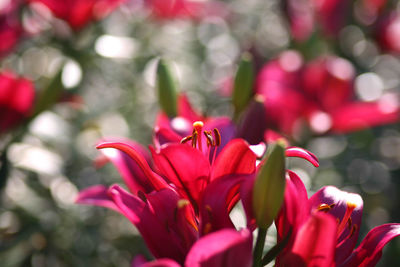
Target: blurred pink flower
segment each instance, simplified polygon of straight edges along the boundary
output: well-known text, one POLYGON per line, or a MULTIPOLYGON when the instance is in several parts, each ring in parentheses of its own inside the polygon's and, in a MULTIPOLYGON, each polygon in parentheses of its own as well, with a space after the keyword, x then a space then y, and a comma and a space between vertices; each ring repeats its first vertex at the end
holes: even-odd
POLYGON ((0 3, 0 58, 10 52, 18 42, 22 35, 23 31, 18 12, 21 5, 22 1, 17 0, 13 1, 5 1, 5 4, 0 3))
POLYGON ((54 0, 28 0, 30 3, 39 2, 43 4, 48 8, 49 8, 54 15, 55 16, 65 21, 75 30, 79 30, 92 21, 100 20, 106 16, 121 4, 125 0, 66 0, 62 1, 54 0))
POLYGON ((216 1, 212 0, 203 1, 183 0, 145 0, 145 2, 150 9, 153 15, 159 18, 164 19, 182 18, 199 19, 206 17, 214 16, 223 17, 227 15, 227 7, 221 2, 216 1))
POLYGON ((355 71, 351 63, 344 59, 334 56, 321 57, 305 64, 302 58, 296 51, 286 51, 276 59, 267 63, 258 74, 255 93, 264 97, 267 122, 270 127, 274 127, 291 136, 302 131, 302 123, 306 122, 314 133, 321 134, 328 132, 345 133, 385 124, 393 123, 399 120, 399 104, 395 95, 384 95, 378 100, 369 102, 354 100, 354 87, 355 71))
POLYGON ((300 41, 306 41, 316 29, 318 27, 326 36, 336 36, 345 24, 350 10, 351 1, 333 0, 286 0, 284 5, 286 14, 287 14, 289 20, 291 32, 294 39, 300 41))
POLYGON ((342 191, 332 186, 323 187, 309 199, 304 185, 298 176, 292 172, 288 172, 284 203, 276 220, 276 224, 278 235, 277 242, 288 242, 285 247, 277 257, 277 266, 351 266, 374 266, 380 259, 383 247, 392 239, 400 235, 400 224, 385 224, 372 229, 357 248, 355 249, 360 228, 363 205, 363 201, 359 195, 342 191))
POLYGON ((20 124, 23 120, 28 118, 31 114, 32 108, 34 103, 35 93, 34 87, 31 81, 27 79, 18 77, 12 72, 2 72, 0 75, 0 133, 6 132, 8 130, 20 124))
POLYGON ((381 18, 379 22, 376 30, 377 40, 380 46, 385 50, 389 52, 400 53, 400 12, 394 10, 393 12, 384 17, 381 18))

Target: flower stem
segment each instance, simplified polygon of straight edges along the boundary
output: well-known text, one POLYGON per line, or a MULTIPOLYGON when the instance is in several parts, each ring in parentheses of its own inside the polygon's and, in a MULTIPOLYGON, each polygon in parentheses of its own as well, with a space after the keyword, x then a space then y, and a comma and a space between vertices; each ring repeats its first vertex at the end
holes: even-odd
POLYGON ((255 247, 253 257, 253 267, 261 267, 262 265, 262 257, 265 241, 267 232, 267 228, 262 228, 260 227, 258 231, 258 233, 255 247))

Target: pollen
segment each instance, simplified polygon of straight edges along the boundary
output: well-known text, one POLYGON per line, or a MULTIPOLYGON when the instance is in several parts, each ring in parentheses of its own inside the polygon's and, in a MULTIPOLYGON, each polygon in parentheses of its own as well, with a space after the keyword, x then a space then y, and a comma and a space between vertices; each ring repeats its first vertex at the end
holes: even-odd
POLYGON ((193 123, 193 127, 197 132, 201 132, 202 128, 204 127, 204 123, 201 121, 197 121, 193 123))

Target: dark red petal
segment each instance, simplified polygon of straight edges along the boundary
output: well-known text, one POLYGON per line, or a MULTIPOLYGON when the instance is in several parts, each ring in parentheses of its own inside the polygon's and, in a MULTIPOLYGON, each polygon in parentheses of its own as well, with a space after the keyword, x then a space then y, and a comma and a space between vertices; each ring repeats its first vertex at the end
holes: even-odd
POLYGON ((293 247, 282 259, 283 266, 328 266, 326 267, 334 266, 334 257, 335 251, 337 230, 336 227, 337 224, 335 219, 331 215, 320 213, 316 213, 311 216, 300 229, 296 235, 293 247))
POLYGON ((113 200, 108 194, 108 187, 101 185, 97 185, 90 187, 83 190, 79 192, 79 194, 76 200, 75 201, 79 204, 92 205, 106 207, 117 211, 120 212, 119 208, 116 206, 113 200))
POLYGON ((382 254, 382 250, 386 244, 394 238, 400 235, 400 224, 396 223, 386 224, 374 228, 370 231, 357 248, 346 261, 342 262, 338 262, 340 266, 357 267, 355 266, 371 267, 375 266, 378 262, 382 254))
MULTIPOLYGON (((122 213, 135 225, 145 241, 149 249, 156 258, 170 258, 182 263, 189 249, 190 248, 184 246, 178 236, 169 230, 168 220, 165 216, 160 216, 157 214, 162 212, 158 205, 156 204, 151 207, 145 202, 139 198, 127 192, 116 184, 109 189, 109 194, 122 213)), ((153 193, 164 195, 165 206, 170 206, 171 202, 176 204, 177 198, 172 196, 168 189, 153 193)), ((170 219, 170 214, 166 217, 170 219)))
POLYGON ((225 229, 210 234, 203 237, 196 242, 188 253, 185 263, 185 267, 201 267, 205 266, 210 267, 219 267, 223 266, 238 267, 250 267, 252 263, 252 234, 246 229, 239 232, 232 229, 225 229))
POLYGON ((214 180, 222 176, 232 174, 250 174, 255 172, 256 164, 256 156, 249 146, 247 142, 241 139, 234 139, 227 144, 218 156, 215 163, 213 165, 212 177, 211 180, 214 180))
POLYGON ((302 148, 298 147, 290 147, 286 149, 286 156, 289 157, 299 157, 304 159, 308 161, 316 167, 319 167, 319 162, 317 157, 312 153, 302 148))
POLYGON ((126 143, 118 142, 106 142, 98 145, 96 148, 100 149, 107 148, 112 148, 117 149, 127 154, 132 160, 136 162, 137 165, 146 177, 148 178, 154 189, 158 190, 169 187, 168 185, 160 176, 153 172, 145 159, 142 155, 135 150, 135 148, 126 143))
POLYGON ((239 191, 241 183, 245 180, 251 177, 240 175, 227 175, 214 181, 207 186, 201 199, 200 208, 200 235, 204 235, 224 228, 235 228, 229 216, 231 210, 237 202, 239 198, 239 191))
POLYGON ((200 151, 189 146, 178 144, 170 144, 159 151, 158 153, 153 150, 151 150, 155 164, 162 175, 177 187, 180 193, 191 201, 198 204, 200 196, 209 181, 210 169, 209 161, 206 158, 200 151))

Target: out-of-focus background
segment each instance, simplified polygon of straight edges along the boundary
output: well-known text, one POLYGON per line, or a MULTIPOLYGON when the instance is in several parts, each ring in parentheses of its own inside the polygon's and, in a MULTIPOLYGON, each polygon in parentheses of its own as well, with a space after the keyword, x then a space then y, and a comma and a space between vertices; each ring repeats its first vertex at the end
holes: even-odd
MULTIPOLYGON (((185 92, 195 109, 207 116, 232 116, 233 111, 230 100, 232 78, 242 53, 248 50, 253 56, 256 76, 266 64, 286 55, 288 60, 281 64, 284 72, 290 72, 324 55, 339 57, 343 60, 332 72, 344 80, 348 77, 354 101, 375 103, 383 98, 396 107, 400 90, 400 4, 395 0, 359 0, 353 1, 337 0, 330 6, 321 1, 305 0, 289 0, 163 1, 150 0, 102 1, 102 5, 89 9, 92 1, 86 1, 88 6, 79 6, 78 1, 59 1, 70 3, 57 6, 57 1, 0 0, 0 71, 11 71, 32 81, 35 89, 35 101, 27 119, 12 127, 1 129, 0 136, 1 167, 0 172, 0 266, 129 266, 134 254, 149 254, 136 230, 126 218, 110 210, 73 204, 78 192, 90 185, 120 183, 120 176, 111 164, 104 165, 95 145, 102 137, 129 137, 147 146, 152 143, 153 126, 159 108, 155 86, 155 68, 160 57, 170 60, 181 92, 185 92), (84 7, 91 10, 86 22, 81 20, 84 7), (167 2, 177 2, 176 7, 165 6, 167 2)), ((317 169, 302 161, 290 160, 288 165, 301 176, 311 194, 325 185, 334 185, 341 189, 359 193, 364 201, 363 221, 359 241, 372 228, 381 224, 400 221, 400 128, 398 122, 392 120, 385 123, 373 123, 359 130, 332 132, 316 127, 287 134, 292 143, 308 149, 317 155, 321 166, 317 169)), ((385 249, 379 266, 393 266, 400 261, 400 239, 395 239, 385 249)), ((0 119, 5 121, 8 103, 0 97, 0 119)), ((320 86, 336 87, 328 82, 320 86)), ((316 120, 325 126, 326 120, 316 120)))

